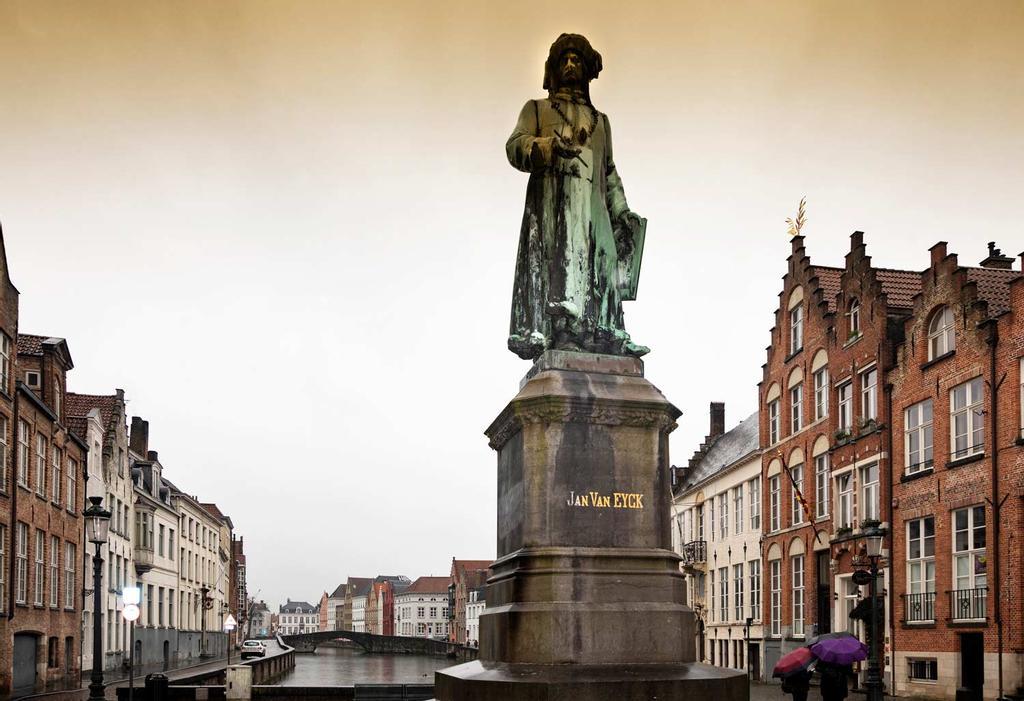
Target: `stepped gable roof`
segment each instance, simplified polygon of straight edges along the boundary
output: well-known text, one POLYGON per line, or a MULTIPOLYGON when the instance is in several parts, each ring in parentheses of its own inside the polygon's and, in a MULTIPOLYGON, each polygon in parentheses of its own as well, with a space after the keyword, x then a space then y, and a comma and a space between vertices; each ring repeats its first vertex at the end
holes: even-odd
POLYGON ((405 589, 404 594, 447 594, 449 584, 450 580, 449 577, 424 576, 416 579, 409 588, 405 589))
POLYGON ((888 307, 898 309, 913 310, 913 298, 921 291, 921 273, 916 271, 876 268, 874 272, 877 280, 885 293, 888 307))
POLYGON ((96 395, 67 392, 65 396, 65 404, 67 415, 71 417, 87 417, 90 411, 95 408, 99 410, 102 422, 105 428, 110 427, 118 413, 119 396, 115 395, 96 395))
POLYGON ((730 430, 715 438, 688 472, 681 485, 679 491, 684 491, 732 465, 746 456, 757 451, 759 446, 759 434, 758 413, 754 412, 730 430))
POLYGON ((835 300, 841 289, 841 276, 844 269, 824 266, 810 266, 814 276, 818 278, 818 283, 824 297, 828 304, 828 310, 833 313, 836 308, 835 300))
POLYGON ((988 311, 990 316, 995 316, 1010 311, 1010 282, 1022 276, 1022 272, 1010 269, 969 267, 965 268, 968 281, 975 283, 979 299, 983 300, 988 303, 988 311))

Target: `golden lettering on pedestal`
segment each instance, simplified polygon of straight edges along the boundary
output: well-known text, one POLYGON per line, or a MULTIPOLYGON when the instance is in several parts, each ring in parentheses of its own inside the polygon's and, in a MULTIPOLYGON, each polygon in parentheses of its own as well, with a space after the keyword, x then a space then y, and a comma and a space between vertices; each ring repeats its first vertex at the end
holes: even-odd
POLYGON ((614 492, 605 494, 595 491, 577 492, 571 490, 565 504, 571 507, 602 508, 625 509, 644 509, 643 501, 644 493, 636 493, 614 492))

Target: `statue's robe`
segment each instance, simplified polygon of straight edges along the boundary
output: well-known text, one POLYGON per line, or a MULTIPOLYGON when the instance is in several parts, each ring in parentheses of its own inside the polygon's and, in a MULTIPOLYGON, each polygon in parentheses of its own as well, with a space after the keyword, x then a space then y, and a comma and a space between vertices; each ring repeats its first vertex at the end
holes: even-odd
POLYGON ((559 99, 558 104, 568 121, 553 107, 551 98, 527 101, 520 114, 514 131, 506 143, 507 159, 515 168, 530 173, 518 250, 511 316, 509 348, 524 358, 533 358, 549 347, 621 354, 623 343, 630 341, 624 329, 618 268, 618 256, 613 225, 628 208, 622 185, 614 164, 609 123, 606 115, 592 110, 588 104, 559 99), (553 154, 549 138, 559 133, 566 137, 592 127, 594 113, 597 121, 578 158, 566 159, 553 154), (549 165, 536 167, 531 156, 536 142, 549 165))

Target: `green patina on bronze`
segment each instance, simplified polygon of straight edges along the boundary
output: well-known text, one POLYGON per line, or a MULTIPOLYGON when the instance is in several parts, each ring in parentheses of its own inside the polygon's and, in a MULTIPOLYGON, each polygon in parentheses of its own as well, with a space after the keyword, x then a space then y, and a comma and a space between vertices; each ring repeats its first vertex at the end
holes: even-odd
POLYGON ((641 357, 650 350, 632 342, 624 326, 622 302, 635 299, 647 221, 629 210, 613 157, 610 127, 607 116, 597 111, 590 99, 589 84, 602 70, 601 57, 581 35, 563 34, 552 45, 545 67, 544 86, 549 98, 527 101, 506 144, 507 157, 514 167, 530 174, 518 250, 508 347, 519 356, 531 360, 549 348, 641 357))

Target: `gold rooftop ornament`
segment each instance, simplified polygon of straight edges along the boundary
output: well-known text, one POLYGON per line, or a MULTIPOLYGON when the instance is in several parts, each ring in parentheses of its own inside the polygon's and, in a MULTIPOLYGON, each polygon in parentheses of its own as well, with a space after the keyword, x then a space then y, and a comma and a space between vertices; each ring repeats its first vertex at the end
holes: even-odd
POLYGON ((806 199, 804 196, 799 202, 797 215, 795 219, 791 218, 786 218, 786 223, 788 226, 788 234, 793 237, 801 235, 802 229, 806 222, 805 211, 806 199))

